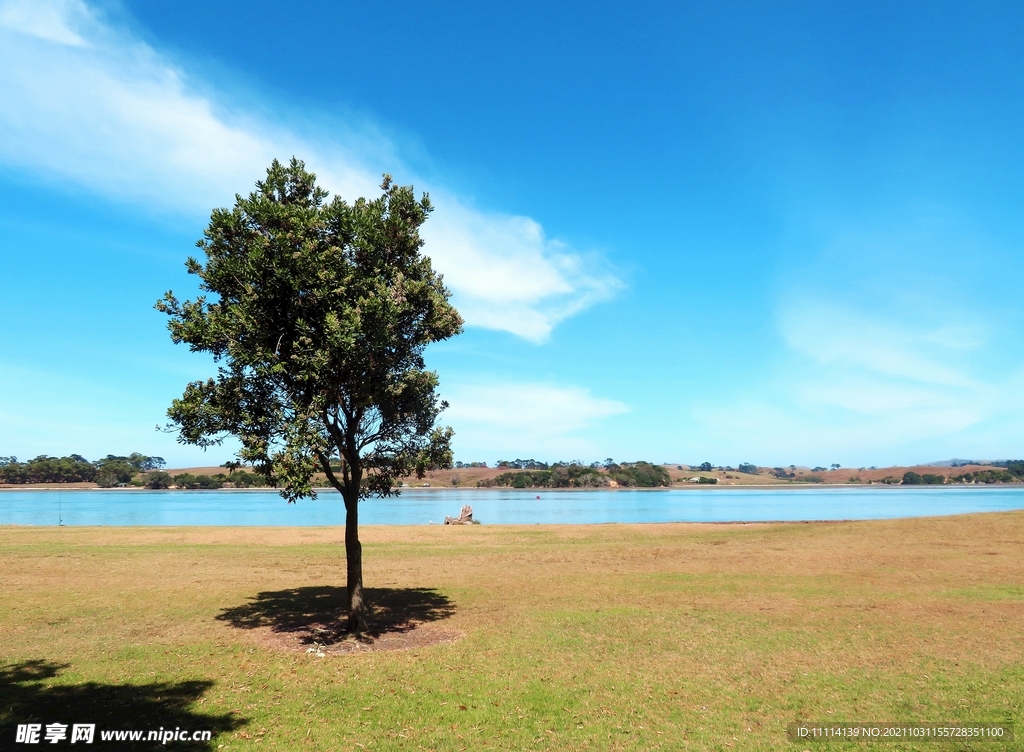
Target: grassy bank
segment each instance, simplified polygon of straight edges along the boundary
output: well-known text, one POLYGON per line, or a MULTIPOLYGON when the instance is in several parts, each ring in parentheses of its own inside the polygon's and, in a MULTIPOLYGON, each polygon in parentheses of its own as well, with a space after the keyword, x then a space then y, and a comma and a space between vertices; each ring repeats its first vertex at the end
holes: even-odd
MULTIPOLYGON (((345 566, 338 529, 94 528, 0 528, 0 558, 4 587, 0 608, 0 720, 5 738, 17 722, 89 722, 123 728, 212 728, 218 733, 208 749, 258 750, 659 749, 803 749, 786 742, 785 725, 792 721, 1015 721, 1024 732, 1024 513, 828 524, 365 528, 366 582, 382 605, 379 617, 396 630, 383 643, 406 650, 342 652, 348 643, 331 644, 328 618, 340 601, 345 566), (306 638, 326 643, 323 658, 306 651, 306 638), (326 624, 328 632, 309 632, 309 624, 326 624)), ((909 749, 914 745, 872 744, 872 748, 909 749)))

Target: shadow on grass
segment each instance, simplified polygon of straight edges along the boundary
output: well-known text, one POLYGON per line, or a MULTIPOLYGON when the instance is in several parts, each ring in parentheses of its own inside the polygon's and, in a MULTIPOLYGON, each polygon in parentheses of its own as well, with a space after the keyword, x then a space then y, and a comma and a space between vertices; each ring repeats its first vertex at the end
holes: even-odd
MULTIPOLYGON (((316 586, 259 593, 246 604, 224 609, 216 618, 240 629, 268 627, 275 632, 299 633, 301 643, 329 645, 344 639, 346 635, 343 616, 346 602, 346 587, 316 586)), ((372 610, 369 636, 374 638, 382 635, 409 632, 419 624, 446 619, 454 613, 454 606, 448 597, 432 589, 422 588, 366 588, 363 593, 372 610)))
POLYGON ((69 665, 40 660, 32 660, 0 667, 0 749, 30 749, 37 745, 16 744, 17 725, 22 724, 41 724, 38 748, 62 747, 70 744, 74 724, 95 724, 94 742, 90 745, 81 740, 75 744, 88 749, 149 750, 163 746, 158 741, 103 741, 103 731, 143 731, 143 738, 152 730, 212 731, 212 741, 188 741, 185 745, 191 751, 215 749, 217 735, 246 725, 247 720, 227 714, 215 715, 199 713, 188 708, 214 685, 211 681, 158 682, 149 684, 127 684, 117 685, 88 682, 70 685, 52 684, 48 681, 55 678, 69 665), (66 738, 52 745, 45 738, 47 724, 67 724, 66 738))

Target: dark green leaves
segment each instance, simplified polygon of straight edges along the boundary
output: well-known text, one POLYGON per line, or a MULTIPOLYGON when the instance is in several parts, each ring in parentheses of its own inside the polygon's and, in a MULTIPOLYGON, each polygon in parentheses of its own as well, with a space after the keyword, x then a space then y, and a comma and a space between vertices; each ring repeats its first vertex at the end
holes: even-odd
POLYGON ((423 348, 461 332, 462 321, 422 247, 419 229, 432 210, 427 196, 417 200, 411 187, 399 187, 385 175, 380 198, 349 203, 327 194, 295 158, 287 166, 275 161, 249 197, 237 196, 234 208, 215 210, 200 242, 206 264, 190 258, 186 268, 199 277, 206 296, 180 303, 170 291, 156 306, 169 315, 172 340, 187 343, 193 351, 208 352, 223 363, 216 378, 190 384, 168 412, 183 442, 207 447, 232 434, 242 441, 241 459, 252 463, 292 499, 311 494, 311 474, 323 468, 348 501, 371 490, 386 495, 398 475, 451 463, 450 429, 434 429, 443 404, 436 395, 437 375, 424 369, 423 348), (343 458, 343 471, 337 477, 328 468, 331 455, 343 458))

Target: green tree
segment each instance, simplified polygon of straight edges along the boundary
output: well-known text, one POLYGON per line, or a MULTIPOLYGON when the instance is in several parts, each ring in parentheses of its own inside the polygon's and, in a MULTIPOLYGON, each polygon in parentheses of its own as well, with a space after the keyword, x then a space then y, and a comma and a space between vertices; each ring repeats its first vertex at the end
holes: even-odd
POLYGON ((96 467, 96 483, 102 488, 108 488, 121 483, 128 483, 136 473, 142 470, 142 465, 147 465, 147 469, 154 469, 146 461, 152 459, 134 452, 130 457, 108 455, 104 458, 93 463, 96 467))
POLYGON ((369 615, 363 592, 361 547, 358 536, 358 504, 366 495, 391 496, 398 477, 452 465, 451 429, 436 427, 436 420, 447 404, 436 395, 437 374, 424 369, 423 352, 427 345, 459 334, 463 319, 449 303, 449 293, 422 250, 419 229, 432 209, 427 195, 417 200, 411 187, 399 187, 385 175, 379 199, 357 199, 352 205, 327 193, 295 158, 286 166, 275 160, 249 197, 236 196, 234 209, 216 209, 198 247, 206 253, 206 265, 191 257, 185 265, 207 295, 182 303, 169 291, 156 307, 169 315, 172 341, 188 343, 192 351, 211 353, 219 365, 216 378, 190 383, 167 412, 182 442, 208 448, 232 434, 241 441, 239 458, 265 476, 289 502, 314 495, 311 476, 320 469, 342 497, 346 508, 347 611, 350 631, 366 631, 369 615), (341 458, 339 470, 332 469, 331 457, 341 458))
POLYGON ((155 470, 147 473, 144 478, 145 482, 145 487, 151 489, 166 489, 172 484, 172 478, 169 473, 159 470, 155 470))
POLYGON ((671 479, 669 473, 664 467, 643 461, 639 461, 621 467, 617 470, 608 474, 622 486, 648 487, 671 486, 671 479))

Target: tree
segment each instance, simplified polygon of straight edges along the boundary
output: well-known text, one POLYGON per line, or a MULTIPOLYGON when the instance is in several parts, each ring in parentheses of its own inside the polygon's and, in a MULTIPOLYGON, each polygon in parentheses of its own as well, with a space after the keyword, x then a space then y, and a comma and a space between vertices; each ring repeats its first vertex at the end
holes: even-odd
POLYGON ((159 489, 167 489, 171 485, 172 479, 169 473, 159 470, 155 470, 147 473, 144 479, 146 488, 158 490, 159 489))
POLYGON ((294 157, 287 166, 275 160, 249 197, 236 196, 234 209, 216 209, 198 247, 206 253, 206 265, 191 257, 186 265, 207 295, 182 303, 169 291, 156 307, 170 316, 169 329, 174 343, 188 342, 192 351, 211 353, 219 365, 216 378, 190 383, 167 412, 182 442, 209 448, 232 434, 242 443, 238 457, 261 473, 290 502, 315 495, 310 481, 319 469, 344 499, 346 511, 347 608, 349 629, 358 634, 368 629, 368 607, 363 594, 361 547, 358 536, 358 503, 368 495, 391 496, 398 477, 452 466, 451 429, 436 426, 437 417, 448 405, 437 396, 438 375, 424 369, 423 352, 427 345, 459 334, 463 323, 430 259, 423 255, 419 229, 433 208, 425 194, 417 201, 411 187, 399 187, 385 174, 379 199, 357 199, 352 205, 316 186, 316 178, 294 157))
POLYGON ((621 486, 649 487, 671 486, 671 478, 668 472, 664 467, 644 461, 638 461, 627 466, 622 466, 616 471, 610 471, 609 475, 621 486))

